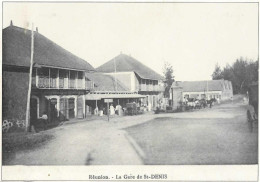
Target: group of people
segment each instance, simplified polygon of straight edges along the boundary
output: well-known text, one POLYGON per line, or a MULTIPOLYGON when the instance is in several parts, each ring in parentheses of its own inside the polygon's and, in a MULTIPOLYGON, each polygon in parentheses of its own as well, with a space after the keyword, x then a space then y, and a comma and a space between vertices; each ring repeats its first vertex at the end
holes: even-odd
MULTIPOLYGON (((111 105, 110 103, 109 110, 109 115, 113 115, 117 114, 118 115, 122 115, 123 111, 123 110, 122 106, 118 104, 118 106, 117 104, 115 108, 112 103, 111 105)), ((95 115, 103 116, 103 114, 107 114, 107 108, 103 107, 100 108, 100 110, 97 106, 94 110, 94 115, 95 115)))

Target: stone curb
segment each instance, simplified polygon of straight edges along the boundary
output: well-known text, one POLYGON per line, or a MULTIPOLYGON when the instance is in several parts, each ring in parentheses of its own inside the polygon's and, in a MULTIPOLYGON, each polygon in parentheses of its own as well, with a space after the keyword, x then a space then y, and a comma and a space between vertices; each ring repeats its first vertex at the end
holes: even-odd
POLYGON ((125 131, 123 131, 124 134, 126 138, 132 146, 140 158, 141 161, 143 162, 143 161, 146 157, 145 153, 143 151, 133 138, 125 131))

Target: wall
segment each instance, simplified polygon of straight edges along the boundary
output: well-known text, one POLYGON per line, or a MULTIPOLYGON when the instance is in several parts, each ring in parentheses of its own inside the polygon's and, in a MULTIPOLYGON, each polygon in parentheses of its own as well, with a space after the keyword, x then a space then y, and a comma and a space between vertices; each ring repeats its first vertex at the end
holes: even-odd
POLYGON ((221 95, 221 100, 222 98, 222 92, 220 91, 210 91, 206 92, 183 92, 183 97, 184 99, 185 95, 190 95, 191 98, 193 94, 194 95, 199 95, 198 98, 199 99, 201 99, 201 95, 205 94, 209 96, 211 95, 211 96, 215 95, 219 95, 217 96, 221 95))
POLYGON ((180 106, 180 101, 182 101, 182 88, 180 87, 174 87, 176 88, 171 88, 173 89, 172 96, 171 98, 173 103, 172 104, 173 110, 174 110, 178 109, 176 108, 180 106))
POLYGON ((3 102, 3 119, 14 119, 25 120, 26 114, 27 95, 28 93, 29 73, 30 72, 22 71, 18 72, 8 71, 3 71, 3 80, 2 78, 3 84, 3 96, 2 94, 3 102))
POLYGON ((110 75, 114 77, 114 76, 116 73, 116 79, 120 81, 120 82, 124 84, 124 85, 128 90, 132 90, 132 85, 133 83, 132 78, 132 74, 135 74, 132 72, 119 72, 115 73, 105 73, 105 74, 110 75))

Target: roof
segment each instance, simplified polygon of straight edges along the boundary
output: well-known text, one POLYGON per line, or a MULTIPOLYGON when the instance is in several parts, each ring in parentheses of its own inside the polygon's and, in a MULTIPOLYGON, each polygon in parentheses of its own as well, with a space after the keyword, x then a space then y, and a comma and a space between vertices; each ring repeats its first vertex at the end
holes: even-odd
POLYGON ((116 99, 121 98, 142 98, 146 97, 146 96, 138 94, 87 94, 85 97, 86 100, 98 100, 112 98, 112 99, 114 98, 118 98, 116 99))
MULTIPOLYGON (((74 55, 39 33, 35 31, 34 36, 34 63, 44 66, 57 67, 71 69, 92 71, 96 70, 89 64, 89 63, 82 59, 74 55)), ((30 66, 31 42, 31 31, 23 28, 18 27, 11 25, 3 30, 3 64, 8 65, 12 65, 28 67, 30 66)))
POLYGON ((114 80, 114 79, 115 78, 109 75, 106 75, 102 73, 94 72, 96 73, 86 73, 86 77, 95 83, 95 86, 94 91, 129 91, 121 82, 117 80, 117 85, 114 80))
POLYGON ((193 81, 175 82, 173 83, 172 87, 181 87, 183 88, 183 92, 203 92, 208 90, 209 91, 222 91, 225 83, 226 84, 230 82, 231 81, 223 80, 208 80, 204 81, 193 81))
POLYGON ((150 68, 146 66, 132 57, 124 54, 120 54, 111 60, 102 65, 95 69, 97 70, 97 71, 109 73, 110 72, 115 72, 115 64, 116 66, 116 71, 119 72, 125 72, 132 71, 139 75, 140 77, 144 79, 161 80, 163 79, 163 77, 150 68))

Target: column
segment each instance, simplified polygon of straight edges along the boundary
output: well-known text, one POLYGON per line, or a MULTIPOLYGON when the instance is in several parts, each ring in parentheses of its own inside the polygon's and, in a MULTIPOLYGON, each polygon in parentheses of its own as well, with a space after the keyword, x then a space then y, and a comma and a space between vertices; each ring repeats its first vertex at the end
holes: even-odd
POLYGON ((38 83, 39 79, 38 72, 38 68, 36 68, 36 88, 38 88, 38 83))
POLYGON ((57 79, 57 83, 56 81, 57 85, 58 90, 59 88, 59 70, 58 68, 57 79))
POLYGON ((86 109, 85 96, 84 94, 82 98, 83 98, 83 118, 87 117, 86 116, 86 111, 85 113, 86 109))
POLYGON ((60 96, 57 96, 57 109, 56 107, 57 111, 57 117, 59 117, 60 107, 60 96))
POLYGON ((75 100, 74 98, 74 103, 75 107, 74 108, 75 118, 77 118, 77 96, 74 96, 75 100))

